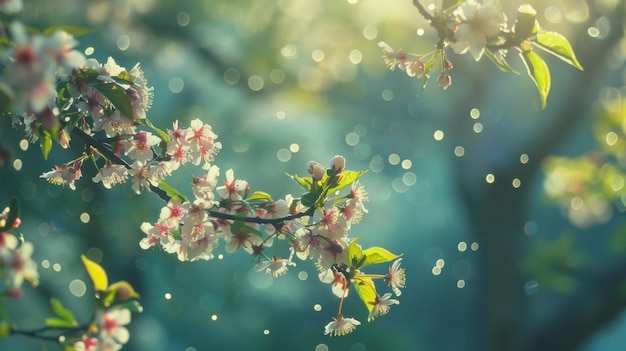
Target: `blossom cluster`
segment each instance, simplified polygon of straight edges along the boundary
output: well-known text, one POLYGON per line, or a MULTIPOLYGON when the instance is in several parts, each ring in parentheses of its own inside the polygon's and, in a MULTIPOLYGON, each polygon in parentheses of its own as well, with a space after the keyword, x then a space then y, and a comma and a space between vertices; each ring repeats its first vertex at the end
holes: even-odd
MULTIPOLYGON (((145 236, 139 241, 140 248, 161 250, 176 255, 180 261, 211 260, 221 248, 228 253, 245 252, 253 258, 256 269, 275 278, 284 275, 297 259, 315 263, 320 281, 330 285, 333 293, 341 299, 339 311, 324 331, 331 336, 349 334, 359 322, 342 314, 343 300, 351 289, 355 289, 368 310, 368 321, 387 313, 391 305, 400 303, 389 293, 379 295, 373 280, 382 280, 397 296, 405 285, 405 275, 400 256, 379 247, 362 248, 350 234, 351 227, 359 223, 367 210, 368 193, 358 178, 366 172, 347 170, 345 157, 335 155, 328 168, 313 160, 307 165, 308 177, 288 175, 306 191, 300 198, 290 194, 276 200, 263 191, 252 191, 248 181, 236 178, 233 169, 227 169, 223 175, 214 161, 222 146, 211 126, 198 118, 186 122, 174 121, 170 128, 160 129, 151 123, 147 115, 153 100, 153 91, 138 63, 128 70, 109 57, 104 63, 84 56, 75 50, 76 42, 69 33, 58 31, 48 37, 38 34, 27 34, 19 23, 14 23, 11 28, 16 45, 7 52, 8 67, 2 81, 7 87, 14 124, 23 125, 30 141, 39 142, 46 158, 54 141, 66 149, 72 138, 78 139, 86 146, 82 154, 40 176, 52 184, 76 189, 76 181, 90 172, 92 181, 110 189, 132 180, 131 190, 140 195, 145 190, 154 192, 166 202, 155 222, 144 222, 140 227, 145 236), (191 174, 190 188, 186 193, 170 186, 165 179, 181 168, 191 174), (365 265, 392 263, 385 274, 364 273, 365 265), (96 171, 85 169, 84 165, 94 165, 96 171)), ((125 326, 131 316, 122 309, 111 309, 107 304, 98 319, 73 347, 78 350, 117 350, 129 339, 125 326)), ((96 264, 85 261, 97 292, 115 295, 115 285, 109 286, 96 264)), ((74 322, 70 318, 62 323, 74 322)))
POLYGON ((510 50, 516 50, 526 69, 527 73, 536 86, 544 108, 550 88, 550 74, 545 61, 534 51, 538 49, 554 56, 578 69, 583 70, 582 66, 578 61, 568 40, 562 34, 542 29, 536 20, 537 12, 531 5, 525 4, 518 7, 517 16, 513 24, 508 24, 507 19, 498 0, 480 0, 442 1, 435 7, 434 12, 427 10, 419 0, 412 1, 419 12, 438 33, 439 39, 434 50, 425 54, 410 54, 401 50, 396 50, 384 41, 377 43, 383 52, 383 60, 390 70, 397 68, 404 71, 410 77, 419 77, 423 89, 427 83, 435 62, 440 61, 440 73, 437 79, 438 85, 444 89, 451 87, 452 79, 449 73, 454 68, 447 55, 449 47, 457 54, 470 53, 474 60, 478 61, 485 56, 503 72, 516 72, 509 63, 507 56, 510 50))
POLYGON ((82 335, 80 340, 74 343, 73 346, 75 351, 115 351, 120 350, 129 340, 130 334, 126 326, 131 322, 131 310, 120 307, 114 307, 104 311, 98 311, 93 323, 90 327, 90 332, 82 335))
POLYGON ((16 235, 15 230, 20 226, 21 220, 15 217, 12 223, 6 223, 11 217, 11 210, 8 206, 0 214, 0 277, 4 283, 4 289, 0 291, 0 296, 4 296, 16 298, 21 297, 23 293, 22 286, 23 282, 26 281, 34 285, 38 285, 39 274, 37 269, 37 265, 31 258, 34 248, 33 244, 24 240, 16 235))

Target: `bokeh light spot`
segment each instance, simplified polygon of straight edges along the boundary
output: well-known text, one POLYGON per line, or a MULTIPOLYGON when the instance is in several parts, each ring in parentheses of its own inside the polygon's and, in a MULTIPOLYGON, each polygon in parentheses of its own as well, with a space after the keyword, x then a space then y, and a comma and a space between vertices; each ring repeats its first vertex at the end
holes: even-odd
POLYGON ((444 136, 444 132, 440 130, 436 130, 433 135, 433 136, 436 141, 440 141, 443 140, 444 136))
POLYGON ((354 146, 358 144, 360 139, 359 135, 357 133, 353 132, 349 132, 346 136, 345 138, 346 144, 350 146, 354 146))
POLYGON ((282 148, 278 150, 276 155, 277 155, 278 160, 282 162, 288 162, 291 158, 292 155, 290 150, 289 150, 285 148, 282 148))
POLYGON ((529 160, 529 156, 527 154, 524 154, 520 155, 520 163, 525 164, 527 164, 529 160))
POLYGON ((610 132, 606 134, 605 140, 607 144, 607 145, 612 146, 616 144, 618 140, 619 139, 617 134, 614 132, 610 132))
POLYGON ((388 160, 389 164, 394 165, 398 165, 400 161, 400 157, 398 154, 394 153, 393 153, 388 156, 388 160))
POLYGON ((480 122, 476 122, 473 126, 473 131, 478 134, 479 132, 480 134, 483 130, 483 126, 480 122))
POLYGON ((382 96, 383 100, 387 101, 391 101, 393 99, 394 95, 393 91, 389 89, 384 89, 382 92, 382 96))
POLYGON ((370 25, 366 25, 363 29, 363 35, 366 39, 371 40, 375 39, 377 36, 378 32, 377 28, 373 25, 369 24, 370 25))
POLYGON ((82 212, 79 217, 81 222, 87 224, 85 223, 89 223, 91 218, 90 217, 89 213, 85 212, 82 212))
POLYGON ((312 59, 316 62, 320 62, 324 60, 325 55, 323 51, 319 49, 315 49, 312 53, 312 59))
POLYGON ((86 285, 83 281, 79 279, 76 279, 71 281, 69 285, 69 289, 72 295, 76 297, 83 297, 86 292, 86 285))
POLYGON ((263 78, 257 75, 251 75, 248 80, 248 84, 249 88, 253 91, 260 91, 264 86, 264 82, 263 78))
POLYGON ((515 188, 519 188, 521 185, 521 180, 517 178, 514 178, 512 182, 512 186, 515 188))
POLYGON ((238 83, 241 77, 240 74, 239 70, 238 70, 234 68, 228 68, 224 73, 224 79, 227 84, 233 85, 238 83))
POLYGON ((184 27, 189 25, 190 23, 190 15, 186 12, 182 11, 184 12, 179 12, 177 15, 177 22, 179 26, 184 27))
POLYGON ((124 51, 125 51, 130 47, 131 41, 129 36, 124 34, 117 36, 116 44, 119 50, 124 51))
POLYGON ((465 150, 463 146, 457 146, 456 148, 455 146, 454 152, 455 156, 460 157, 464 156, 465 152, 465 150))
POLYGON ((183 90, 184 86, 184 82, 182 78, 178 77, 175 77, 169 80, 168 86, 169 90, 173 93, 179 93, 183 90))
POLYGON ((473 119, 478 119, 480 116, 480 111, 476 108, 472 108, 470 111, 470 117, 473 119))
POLYGON ((462 241, 458 243, 457 248, 459 252, 465 252, 467 249, 467 243, 462 241))
POLYGON ((361 51, 356 49, 352 49, 349 55, 350 62, 354 64, 358 64, 362 61, 363 55, 361 51))

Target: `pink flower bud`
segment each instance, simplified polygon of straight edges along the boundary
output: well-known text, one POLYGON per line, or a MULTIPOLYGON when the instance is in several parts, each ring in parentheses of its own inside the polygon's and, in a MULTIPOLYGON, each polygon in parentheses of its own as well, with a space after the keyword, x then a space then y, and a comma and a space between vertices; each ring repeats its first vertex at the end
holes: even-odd
POLYGON ((439 76, 437 81, 439 86, 441 86, 444 90, 448 88, 451 84, 451 78, 450 76, 446 74, 443 74, 439 76))
POLYGON ((331 161, 331 168, 333 172, 335 175, 340 173, 344 170, 346 162, 346 160, 343 156, 339 155, 335 155, 331 161))
POLYGON ((323 166, 319 163, 315 161, 310 161, 307 165, 307 169, 309 173, 310 174, 311 174, 314 181, 319 181, 323 177, 325 170, 323 166))
POLYGON ((10 287, 12 288, 8 288, 6 292, 7 296, 11 298, 21 298, 23 295, 23 291, 21 288, 17 287, 10 287))

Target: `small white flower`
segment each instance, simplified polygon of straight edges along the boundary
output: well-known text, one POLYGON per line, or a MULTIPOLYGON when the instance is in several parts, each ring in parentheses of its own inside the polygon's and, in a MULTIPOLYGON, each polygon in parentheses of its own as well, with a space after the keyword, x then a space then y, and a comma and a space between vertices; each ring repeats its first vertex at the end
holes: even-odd
POLYGON ((333 321, 332 321, 325 326, 325 335, 336 336, 342 336, 348 334, 352 332, 357 328, 355 327, 361 324, 357 319, 351 318, 344 318, 341 314, 337 318, 333 317, 333 321))

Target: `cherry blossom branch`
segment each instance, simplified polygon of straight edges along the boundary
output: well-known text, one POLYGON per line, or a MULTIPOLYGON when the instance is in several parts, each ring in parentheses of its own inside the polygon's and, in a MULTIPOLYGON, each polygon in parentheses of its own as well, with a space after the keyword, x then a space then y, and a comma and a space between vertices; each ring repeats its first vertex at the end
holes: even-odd
POLYGON ((243 217, 231 214, 208 210, 206 212, 212 217, 220 219, 233 220, 244 220, 244 222, 250 222, 260 224, 271 224, 275 226, 280 224, 284 222, 308 216, 312 216, 315 211, 315 207, 311 206, 305 211, 282 217, 274 218, 248 217, 243 217))
POLYGON ((417 8, 419 12, 430 24, 434 26, 433 22, 435 21, 435 17, 428 12, 425 8, 419 1, 420 0, 413 0, 413 5, 417 8))
MULTIPOLYGON (((283 217, 275 218, 245 217, 243 218, 236 215, 209 210, 206 211, 211 217, 228 220, 243 220, 246 222, 261 224, 270 224, 276 226, 284 222, 307 216, 312 216, 315 211, 315 207, 310 207, 305 211, 283 217)), ((96 150, 113 163, 118 164, 130 169, 132 167, 125 160, 118 156, 108 147, 101 141, 86 133, 81 129, 76 127, 72 129, 72 133, 82 139, 82 140, 86 146, 95 148, 96 150)), ((164 190, 151 184, 149 189, 162 199, 163 201, 167 202, 172 198, 164 190)))
MULTIPOLYGON (((116 164, 121 165, 127 168, 127 169, 131 169, 131 166, 124 160, 118 156, 110 149, 99 140, 89 135, 80 128, 76 127, 72 129, 72 133, 82 139, 85 145, 89 147, 93 147, 110 161, 116 164)), ((171 198, 165 191, 154 185, 150 184, 149 186, 151 191, 161 198, 163 201, 168 202, 171 198)))
POLYGON ((58 342, 61 336, 62 337, 64 332, 72 332, 84 330, 87 330, 89 324, 70 327, 53 327, 47 326, 31 330, 22 330, 11 327, 8 334, 15 335, 20 335, 32 338, 49 341, 54 341, 58 342), (61 333, 58 335, 44 335, 50 332, 56 332, 61 333))

